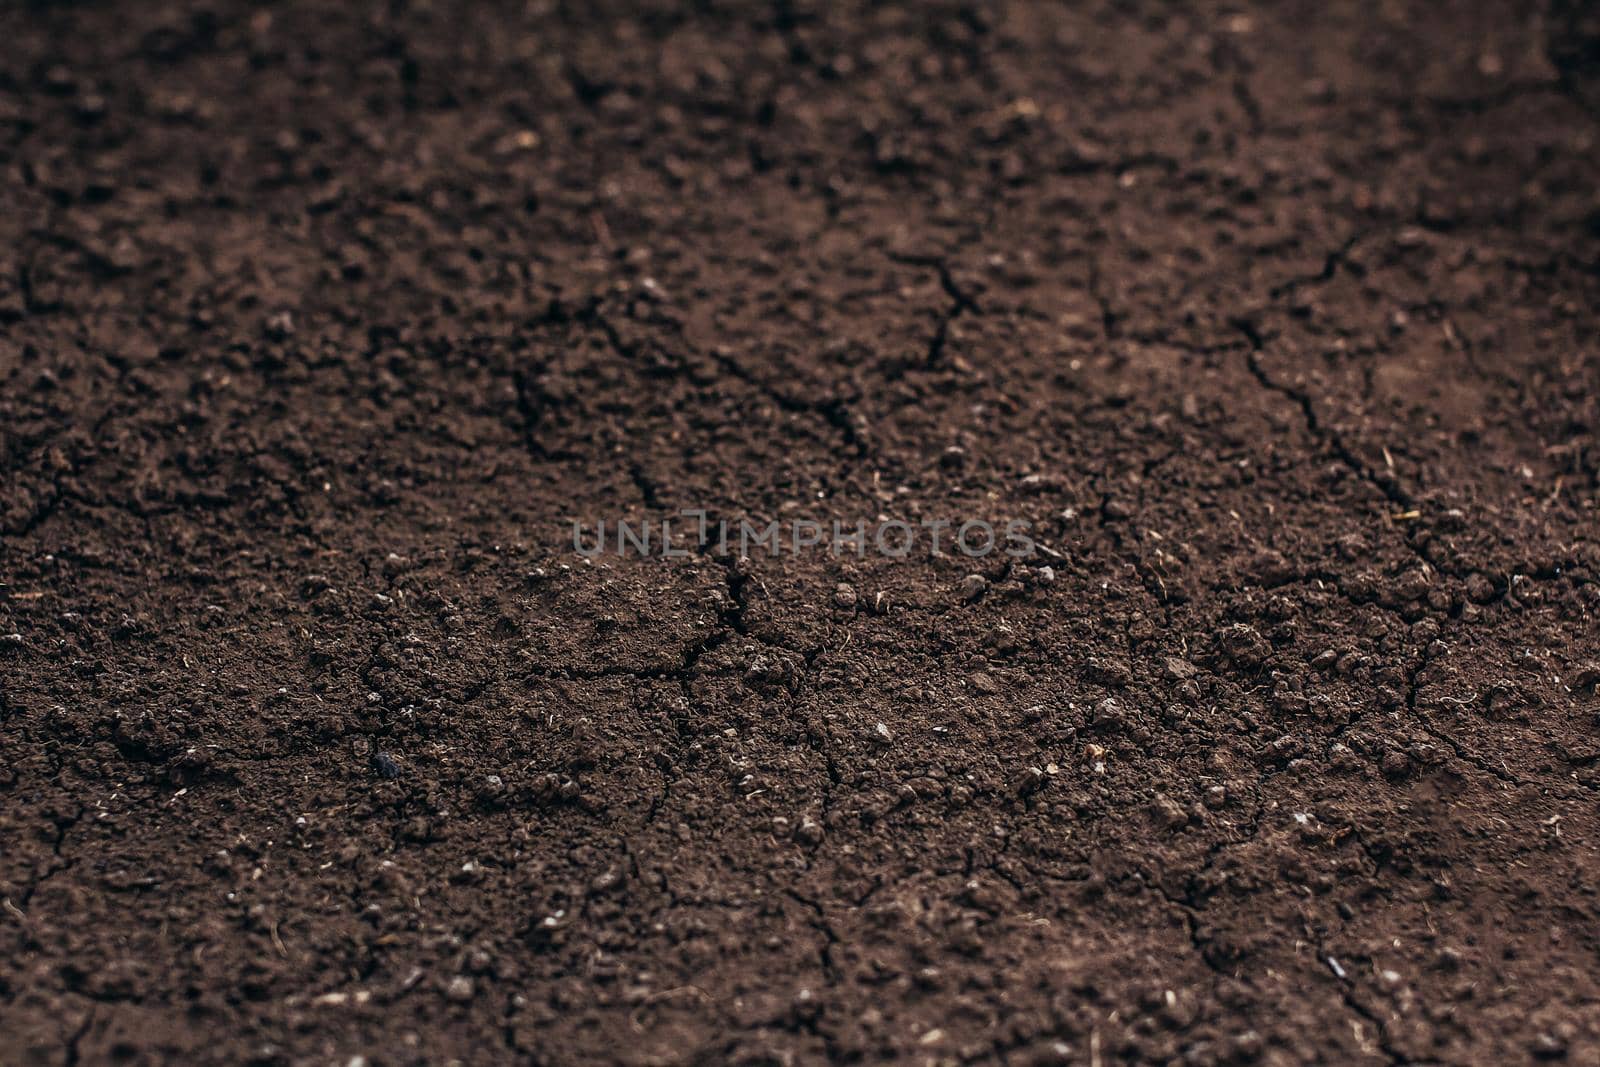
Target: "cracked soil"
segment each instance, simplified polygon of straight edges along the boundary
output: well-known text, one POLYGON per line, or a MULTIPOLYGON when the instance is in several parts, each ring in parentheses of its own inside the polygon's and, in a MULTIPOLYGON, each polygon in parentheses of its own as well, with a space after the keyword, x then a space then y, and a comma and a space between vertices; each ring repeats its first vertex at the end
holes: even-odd
POLYGON ((1600 71, 1600 20, 1582 0, 1221 3, 333 3, 10 3, 0 5, 0 1064, 283 1064, 1425 1064, 1600 1063, 1600 71), (722 517, 1027 521, 1048 551, 1036 556, 579 557, 569 523, 667 518, 688 507, 722 517))

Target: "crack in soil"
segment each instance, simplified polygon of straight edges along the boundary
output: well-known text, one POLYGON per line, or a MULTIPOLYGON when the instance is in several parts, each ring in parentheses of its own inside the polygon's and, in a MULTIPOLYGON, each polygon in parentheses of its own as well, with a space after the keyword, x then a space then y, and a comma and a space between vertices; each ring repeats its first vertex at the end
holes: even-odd
POLYGON ((899 253, 891 253, 890 258, 896 262, 935 270, 941 287, 951 301, 949 307, 939 314, 934 331, 928 342, 923 363, 923 370, 933 370, 940 366, 953 324, 964 314, 981 315, 982 311, 976 299, 958 286, 944 257, 899 253))

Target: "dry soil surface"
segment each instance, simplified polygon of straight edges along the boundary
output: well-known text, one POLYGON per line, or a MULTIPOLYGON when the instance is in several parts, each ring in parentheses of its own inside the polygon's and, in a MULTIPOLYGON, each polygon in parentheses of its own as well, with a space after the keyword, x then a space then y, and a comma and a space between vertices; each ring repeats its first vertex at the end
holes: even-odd
POLYGON ((272 8, 211 3, 0 3, 0 1063, 13 1064, 1192 1064, 1600 1063, 1600 512, 1600 128, 1593 10, 1508 2, 1040 4, 300 2, 272 8), (658 520, 687 507, 724 519, 1027 520, 1044 546, 1034 558, 693 552, 676 559, 578 555, 570 521, 658 520))

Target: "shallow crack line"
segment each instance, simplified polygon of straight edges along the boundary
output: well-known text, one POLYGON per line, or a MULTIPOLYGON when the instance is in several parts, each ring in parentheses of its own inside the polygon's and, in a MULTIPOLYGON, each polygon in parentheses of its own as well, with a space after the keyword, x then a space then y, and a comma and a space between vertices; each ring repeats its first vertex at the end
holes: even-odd
POLYGON ((808 923, 824 937, 824 943, 819 953, 819 963, 825 977, 832 983, 839 984, 844 979, 833 958, 834 947, 840 944, 842 940, 832 926, 822 905, 791 887, 785 887, 783 893, 814 913, 815 918, 808 923))
POLYGON ((1121 335, 1121 317, 1104 291, 1103 280, 1098 258, 1091 255, 1088 260, 1087 291, 1096 304, 1100 313, 1102 334, 1105 340, 1110 341, 1118 339, 1121 335))
POLYGON ((951 315, 969 313, 981 316, 982 310, 977 299, 960 288, 949 268, 947 260, 943 256, 906 253, 888 253, 892 261, 906 265, 934 269, 942 288, 952 301, 951 315))
MULTIPOLYGON (((1337 432, 1323 425, 1316 414, 1313 398, 1304 391, 1277 381, 1267 372, 1260 359, 1261 352, 1265 350, 1265 341, 1253 322, 1244 318, 1234 318, 1232 323, 1249 341, 1246 357, 1247 369, 1262 387, 1291 401, 1299 408, 1308 431, 1359 479, 1380 494, 1403 513, 1418 510, 1415 498, 1400 485, 1396 479, 1384 477, 1361 460, 1337 432)), ((1400 542, 1427 568, 1455 574, 1454 570, 1435 561, 1402 530, 1398 533, 1400 542)))
POLYGON ((783 44, 789 62, 794 66, 805 68, 810 65, 810 51, 797 31, 804 16, 795 10, 794 5, 787 0, 775 0, 772 6, 773 22, 773 29, 783 44))
POLYGON ((1451 736, 1439 730, 1424 719, 1419 717, 1415 720, 1419 727, 1433 739, 1449 748, 1457 758, 1478 769, 1511 785, 1520 787, 1525 784, 1522 779, 1503 767, 1497 767, 1486 760, 1467 751, 1451 736))
POLYGON ((1361 461, 1336 432, 1322 425, 1316 414, 1313 398, 1302 390, 1278 382, 1270 376, 1260 361, 1260 354, 1265 348, 1265 341, 1253 322, 1237 317, 1232 324, 1246 337, 1250 346, 1246 354, 1248 369, 1261 386, 1290 400, 1298 406, 1313 437, 1327 446, 1347 468, 1397 506, 1409 511, 1415 507, 1414 498, 1392 479, 1384 478, 1361 461))
POLYGON ((81 1043, 86 1036, 93 1023, 95 1014, 95 1005, 91 1003, 86 1010, 84 1019, 70 1036, 67 1043, 65 1062, 66 1067, 74 1067, 81 1062, 81 1043))
MULTIPOLYGON (((1262 387, 1287 399, 1299 408, 1308 431, 1360 480, 1379 493, 1402 513, 1419 511, 1416 499, 1394 477, 1386 477, 1363 462, 1336 431, 1323 425, 1316 413, 1313 397, 1305 391, 1279 382, 1268 373, 1260 359, 1267 344, 1255 323, 1248 318, 1236 317, 1230 323, 1247 339, 1246 368, 1262 387)), ((1398 535, 1401 542, 1425 567, 1458 578, 1464 578, 1468 575, 1459 567, 1437 559, 1424 548, 1417 545, 1408 532, 1401 530, 1398 535)), ((1577 561, 1561 561, 1544 565, 1531 576, 1546 579, 1558 578, 1577 561)))
POLYGON ((1193 875, 1189 878, 1188 899, 1181 899, 1168 892, 1157 879, 1151 877, 1141 869, 1136 876, 1146 890, 1152 891, 1176 911, 1185 929, 1192 950, 1209 971, 1221 978, 1231 979, 1237 976, 1217 962, 1208 951, 1209 942, 1201 936, 1199 926, 1199 909, 1193 902, 1193 875))
POLYGON ((1435 728, 1419 711, 1418 702, 1421 675, 1428 665, 1427 657, 1423 654, 1408 673, 1407 682, 1406 707, 1412 720, 1431 737, 1450 748, 1457 758, 1491 775, 1519 788, 1526 783, 1507 768, 1497 767, 1482 758, 1468 752, 1451 736, 1435 728))
POLYGON ((1259 137, 1266 130, 1262 110, 1245 76, 1241 75, 1233 79, 1230 87, 1232 96, 1246 116, 1250 136, 1259 137))
POLYGON ((1524 80, 1511 82, 1493 92, 1471 97, 1425 96, 1392 97, 1380 95, 1373 98, 1380 106, 1405 110, 1428 109, 1447 115, 1467 114, 1479 115, 1526 97, 1544 95, 1566 95, 1562 77, 1549 80, 1524 80))
POLYGON ((667 506, 661 499, 659 488, 653 479, 645 471, 641 463, 636 462, 629 464, 629 476, 638 491, 646 508, 654 511, 665 510, 667 506))
POLYGON ((80 805, 76 813, 58 827, 55 837, 51 844, 52 854, 59 862, 54 864, 27 886, 19 896, 18 908, 27 909, 38 889, 51 879, 76 865, 76 858, 62 856, 65 839, 70 831, 80 823, 89 810, 86 806, 80 805))
MULTIPOLYGON (((790 395, 749 370, 731 356, 713 349, 708 354, 723 372, 751 386, 769 399, 781 410, 792 413, 819 416, 839 433, 859 457, 867 456, 869 449, 845 400, 837 397, 820 400, 810 400, 790 395)), ((598 328, 614 351, 631 363, 642 363, 642 357, 637 347, 626 342, 609 318, 595 305, 579 311, 577 318, 598 328)), ((662 351, 676 372, 691 382, 695 381, 694 369, 680 356, 662 351)), ((680 327, 674 326, 677 337, 687 345, 689 341, 680 327)))
POLYGON ((723 371, 753 387, 774 403, 780 410, 797 414, 809 414, 821 416, 826 423, 838 431, 845 441, 860 456, 866 456, 869 450, 868 444, 859 432, 847 401, 837 397, 820 400, 808 400, 789 395, 754 373, 731 356, 714 350, 709 354, 723 371))
POLYGON ((701 545, 702 556, 709 556, 724 573, 728 603, 719 609, 716 622, 705 635, 685 646, 676 664, 637 667, 617 666, 586 668, 536 665, 528 669, 525 678, 563 678, 575 680, 593 680, 607 678, 626 678, 667 681, 685 685, 702 657, 722 645, 734 634, 751 638, 770 648, 803 656, 808 653, 768 641, 750 631, 745 617, 748 610, 747 588, 750 578, 741 572, 738 560, 732 553, 716 554, 709 543, 701 545))
POLYGON ((942 363, 952 324, 964 314, 982 315, 982 310, 975 298, 959 288, 944 257, 903 253, 890 253, 889 258, 896 262, 935 270, 942 290, 950 297, 951 305, 940 314, 932 336, 929 341, 924 362, 924 369, 932 369, 942 363))
POLYGON ((513 373, 513 382, 517 396, 517 406, 520 417, 524 447, 537 462, 553 462, 577 459, 576 453, 560 450, 549 450, 537 437, 537 427, 543 408, 549 404, 543 391, 537 388, 525 372, 519 369, 513 373))
POLYGON ((1394 1047, 1386 1025, 1379 1015, 1355 996, 1356 984, 1335 961, 1322 938, 1307 923, 1304 928, 1311 939, 1320 962, 1328 968, 1339 988, 1341 1000, 1350 1011, 1371 1025, 1374 1031, 1378 1050, 1396 1067, 1413 1064, 1436 1062, 1415 1060, 1394 1047))
MULTIPOLYGON (((561 405, 538 382, 538 377, 548 368, 548 363, 539 363, 532 367, 525 367, 519 362, 512 367, 511 374, 524 449, 536 462, 564 462, 580 458, 577 453, 565 450, 553 450, 546 447, 538 436, 538 426, 545 412, 561 405)), ((543 318, 543 322, 557 321, 562 313, 553 308, 543 318)), ((517 348, 519 352, 525 349, 525 344, 518 344, 517 348)))
POLYGON ((1371 235, 1372 231, 1362 230, 1353 234, 1325 256, 1323 265, 1317 273, 1291 278, 1269 289, 1269 297, 1275 301, 1293 293, 1303 287, 1322 284, 1333 280, 1356 246, 1371 235))

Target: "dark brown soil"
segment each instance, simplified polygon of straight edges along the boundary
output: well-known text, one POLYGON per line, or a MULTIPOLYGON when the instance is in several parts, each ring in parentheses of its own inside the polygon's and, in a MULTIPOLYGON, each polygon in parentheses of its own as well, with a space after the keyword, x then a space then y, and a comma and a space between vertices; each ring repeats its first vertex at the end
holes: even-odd
POLYGON ((1586 2, 979 4, 297 3, 270 10, 213 2, 0 4, 0 1064, 224 1064, 1393 1063, 1600 1063, 1600 341, 1600 31, 1586 2), (1054 556, 580 558, 569 521, 660 518, 684 507, 758 519, 1027 518, 1054 556))

